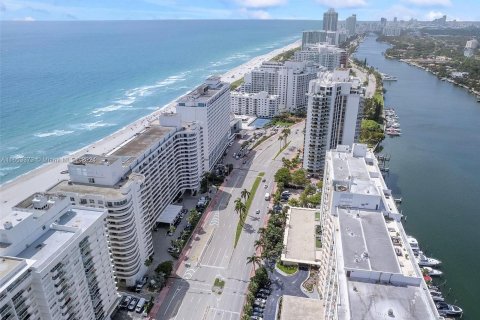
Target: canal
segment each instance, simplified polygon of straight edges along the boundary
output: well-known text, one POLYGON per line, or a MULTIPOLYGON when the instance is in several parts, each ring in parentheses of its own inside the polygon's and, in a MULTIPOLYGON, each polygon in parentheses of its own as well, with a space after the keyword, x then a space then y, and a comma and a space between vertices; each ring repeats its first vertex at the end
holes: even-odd
POLYGON ((368 36, 358 49, 356 55, 359 59, 387 74, 397 77, 399 81, 385 83, 386 92, 385 97, 386 107, 395 107, 402 130, 402 137, 391 138, 387 137, 382 144, 384 149, 382 153, 392 156, 387 166, 391 169, 385 179, 393 193, 403 198, 401 209, 406 217, 405 228, 407 232, 417 238, 422 248, 428 255, 443 260, 442 269, 444 276, 441 282, 447 280, 442 289, 448 303, 456 304, 464 309, 463 319, 480 319, 480 308, 476 301, 480 294, 480 103, 464 89, 440 80, 423 70, 395 60, 386 59, 382 54, 390 45, 377 42, 373 36, 368 36))

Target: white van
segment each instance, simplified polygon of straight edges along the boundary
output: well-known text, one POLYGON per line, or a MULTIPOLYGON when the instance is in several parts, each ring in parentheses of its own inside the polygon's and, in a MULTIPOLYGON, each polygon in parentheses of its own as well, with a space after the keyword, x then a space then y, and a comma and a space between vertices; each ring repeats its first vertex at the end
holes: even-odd
POLYGON ((137 305, 135 310, 137 313, 141 313, 143 310, 144 305, 146 301, 144 298, 141 298, 137 305))
POLYGON ((270 200, 270 195, 271 194, 267 193, 265 195, 265 200, 268 201, 270 200))

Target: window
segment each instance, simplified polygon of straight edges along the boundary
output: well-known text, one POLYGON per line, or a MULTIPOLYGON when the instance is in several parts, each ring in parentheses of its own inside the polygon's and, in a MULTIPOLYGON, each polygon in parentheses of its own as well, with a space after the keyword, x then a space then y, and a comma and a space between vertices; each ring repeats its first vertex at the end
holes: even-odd
POLYGON ((89 203, 94 204, 95 202, 92 198, 91 200, 90 198, 89 203))
POLYGON ((87 204, 87 199, 80 199, 80 204, 87 204))
POLYGON ((75 198, 74 197, 70 197, 70 201, 73 202, 75 201, 75 198))
POLYGON ((95 183, 95 179, 93 178, 88 178, 89 183, 95 183))

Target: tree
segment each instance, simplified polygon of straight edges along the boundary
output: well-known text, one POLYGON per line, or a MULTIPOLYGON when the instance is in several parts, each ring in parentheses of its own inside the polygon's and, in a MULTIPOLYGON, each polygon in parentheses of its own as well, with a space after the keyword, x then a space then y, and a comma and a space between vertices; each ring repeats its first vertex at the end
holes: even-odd
POLYGON ((287 168, 288 169, 292 169, 293 165, 293 162, 290 160, 284 157, 282 157, 283 166, 287 168))
POLYGON ((258 239, 260 240, 255 240, 254 245, 254 247, 257 251, 260 247, 261 249, 264 245, 264 243, 263 238, 258 239))
POLYGON ((282 184, 287 185, 291 182, 292 178, 290 172, 287 168, 280 168, 276 173, 274 177, 275 182, 280 183, 284 183, 282 184))
POLYGON ((246 201, 250 196, 251 193, 246 189, 243 189, 241 192, 241 198, 242 198, 246 201))
POLYGON ((278 139, 280 142, 280 149, 279 147, 280 151, 282 147, 282 142, 284 138, 283 137, 281 134, 278 138, 278 139))
POLYGON ((158 273, 162 273, 166 276, 168 277, 171 273, 173 269, 173 261, 169 260, 161 263, 156 267, 155 272, 158 273))
POLYGON ((307 179, 305 170, 304 169, 300 169, 298 170, 297 170, 291 174, 291 182, 296 185, 299 186, 303 187, 304 186, 308 183, 308 179, 307 179))
POLYGON ((251 264, 250 263, 253 265, 254 273, 256 269, 255 266, 256 265, 260 266, 262 260, 260 256, 253 255, 248 257, 247 258, 247 264, 251 264))
POLYGON ((289 128, 284 128, 282 131, 282 135, 285 141, 286 142, 284 142, 286 146, 287 143, 287 139, 288 137, 291 133, 291 129, 289 128))
POLYGON ((237 198, 234 203, 235 203, 235 205, 234 209, 237 214, 239 214, 239 218, 241 222, 242 221, 242 217, 246 212, 246 205, 242 202, 241 198, 237 198))

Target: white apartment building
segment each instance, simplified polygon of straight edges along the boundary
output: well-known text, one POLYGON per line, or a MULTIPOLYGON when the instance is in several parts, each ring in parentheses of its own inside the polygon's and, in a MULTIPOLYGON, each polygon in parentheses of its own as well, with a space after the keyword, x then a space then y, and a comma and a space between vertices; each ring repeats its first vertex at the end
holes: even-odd
POLYGON ((307 95, 309 82, 317 77, 318 66, 309 61, 286 61, 285 63, 273 62, 264 62, 260 67, 253 70, 245 75, 245 82, 241 90, 247 93, 258 93, 264 91, 271 95, 279 95, 279 112, 286 111, 294 112, 305 108, 308 100, 307 95))
POLYGON ((348 36, 352 36, 356 34, 356 14, 353 14, 353 15, 347 18, 346 21, 346 26, 347 34, 348 36))
POLYGON ((216 163, 223 154, 228 144, 230 136, 230 85, 224 82, 221 82, 220 77, 210 77, 201 85, 177 101, 176 112, 181 115, 182 120, 187 122, 194 121, 198 122, 202 129, 204 153, 204 171, 211 171, 216 163))
POLYGON ((400 26, 393 24, 389 25, 387 25, 383 28, 382 33, 385 36, 400 36, 402 29, 400 26))
POLYGON ((323 18, 323 29, 329 31, 337 31, 338 19, 338 13, 332 8, 331 8, 326 12, 324 13, 323 18))
POLYGON ((319 73, 319 78, 311 82, 308 94, 308 100, 303 167, 310 173, 316 175, 322 175, 324 169, 325 157, 327 150, 336 148, 337 145, 342 144, 350 145, 358 139, 361 122, 363 107, 363 96, 358 82, 350 78, 348 69, 343 69, 332 72, 319 73))
POLYGON ((106 209, 101 209, 71 206, 67 197, 51 194, 37 193, 22 201, 2 218, 0 224, 0 311, 1 319, 63 320, 74 319, 108 319, 119 301, 105 230, 106 209))
POLYGON ((231 110, 234 114, 239 115, 248 115, 260 117, 265 118, 269 118, 273 117, 279 113, 279 95, 269 95, 267 92, 263 91, 256 93, 248 93, 236 91, 231 91, 231 110))
POLYGON ((479 43, 476 39, 472 39, 472 40, 467 41, 464 50, 464 56, 466 57, 470 57, 474 56, 477 49, 479 45, 479 43))
POLYGON ((305 49, 309 45, 321 43, 325 43, 333 45, 338 45, 342 43, 346 40, 346 33, 343 31, 316 30, 315 30, 302 31, 302 49, 305 49))
POLYGON ((320 44, 306 46, 306 48, 301 50, 294 53, 294 61, 310 61, 321 66, 326 68, 331 71, 338 68, 345 67, 347 63, 347 53, 345 50, 341 49, 334 45, 329 45, 325 43, 320 44))
POLYGON ((147 268, 144 263, 153 253, 151 230, 162 212, 173 200, 186 190, 197 190, 199 187, 203 161, 202 133, 200 125, 196 123, 182 123, 179 114, 163 114, 159 120, 159 124, 153 124, 105 156, 87 154, 77 159, 68 165, 70 180, 61 181, 50 189, 50 192, 67 195, 72 204, 107 209, 107 228, 116 276, 122 286, 133 286, 144 274, 147 268))
POLYGON ((317 255, 319 262, 319 291, 324 309, 324 315, 318 319, 350 320, 357 319, 368 319, 377 320, 390 318, 401 319, 440 319, 434 303, 430 295, 409 243, 401 222, 402 215, 398 211, 391 193, 384 181, 376 158, 366 145, 354 144, 351 146, 340 146, 327 152, 320 213, 321 239, 321 250, 317 255))

